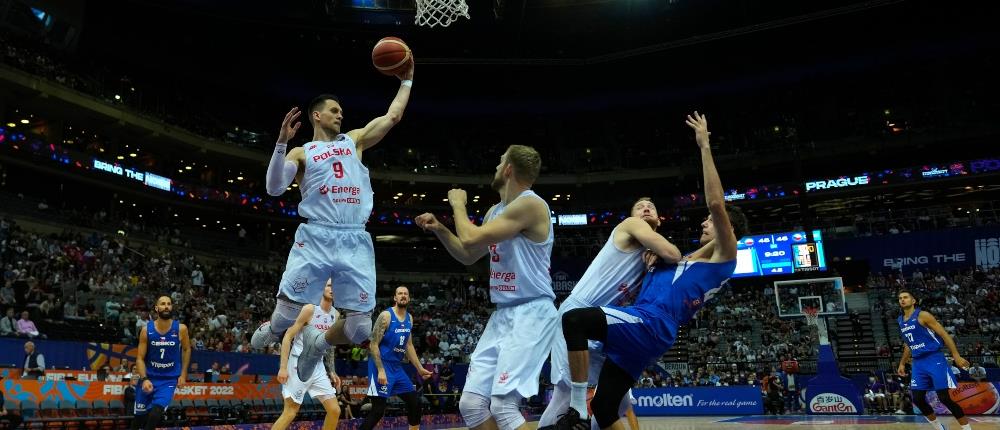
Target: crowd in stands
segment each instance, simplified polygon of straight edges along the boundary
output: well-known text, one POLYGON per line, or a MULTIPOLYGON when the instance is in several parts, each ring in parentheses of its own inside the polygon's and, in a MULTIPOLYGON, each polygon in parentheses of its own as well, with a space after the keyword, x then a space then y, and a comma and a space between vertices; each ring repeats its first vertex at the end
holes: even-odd
MULTIPOLYGON (((907 276, 875 274, 868 279, 868 286, 873 292, 873 309, 890 331, 895 330, 899 309, 895 293, 902 288, 910 289, 918 296, 918 306, 934 315, 948 333, 957 338, 961 353, 974 357, 982 357, 986 366, 996 366, 996 357, 1000 352, 1000 293, 997 288, 1000 283, 1000 268, 987 269, 969 268, 948 272, 925 273, 917 270, 907 276)), ((899 349, 898 336, 893 343, 894 348, 899 349)))
POLYGON ((205 103, 196 103, 184 97, 190 97, 190 92, 156 90, 154 85, 143 86, 127 75, 113 71, 103 64, 73 64, 41 40, 26 38, 11 33, 0 36, 0 63, 14 67, 99 99, 107 103, 120 105, 156 121, 161 121, 184 128, 194 133, 238 145, 261 148, 272 143, 272 138, 214 120, 216 116, 207 111, 198 111, 195 106, 209 106, 205 103))

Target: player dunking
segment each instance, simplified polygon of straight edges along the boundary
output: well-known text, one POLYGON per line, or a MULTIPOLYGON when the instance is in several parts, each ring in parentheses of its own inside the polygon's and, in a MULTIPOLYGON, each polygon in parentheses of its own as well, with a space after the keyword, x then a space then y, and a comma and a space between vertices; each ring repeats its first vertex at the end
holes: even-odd
POLYGON ((337 321, 337 312, 333 307, 333 295, 331 283, 327 281, 319 306, 308 304, 303 306, 296 320, 283 337, 280 353, 280 369, 276 379, 282 386, 282 395, 284 399, 283 411, 271 428, 277 430, 284 430, 291 424, 299 410, 306 392, 323 405, 326 415, 322 428, 326 430, 335 430, 341 413, 336 397, 337 393, 335 387, 341 384, 336 374, 332 355, 328 361, 327 366, 319 365, 315 366, 307 380, 299 379, 297 370, 298 357, 302 349, 302 337, 300 333, 302 327, 309 325, 325 331, 337 321), (325 367, 329 367, 329 373, 325 367))
POLYGON ((912 356, 911 387, 913 401, 936 430, 946 430, 944 424, 938 421, 933 409, 927 401, 926 396, 928 390, 934 390, 940 402, 944 404, 961 425, 963 430, 970 430, 971 426, 961 407, 950 397, 949 389, 957 387, 949 365, 940 349, 943 343, 949 350, 957 367, 969 368, 969 362, 961 357, 954 341, 931 313, 922 310, 916 306, 917 300, 913 293, 907 290, 903 290, 898 293, 898 299, 902 312, 898 319, 901 335, 904 341, 903 353, 897 372, 901 376, 905 376, 905 364, 912 356))
POLYGON ((512 144, 502 156, 491 185, 500 194, 501 202, 488 210, 482 226, 476 226, 469 220, 466 208, 467 196, 465 190, 455 189, 449 191, 448 198, 453 210, 457 236, 429 213, 418 216, 415 220, 422 229, 433 232, 455 259, 469 266, 485 255, 490 254, 490 300, 497 305, 470 359, 471 363, 459 405, 460 411, 467 425, 474 430, 497 429, 507 430, 525 427, 525 420, 518 410, 521 399, 535 395, 538 390, 538 377, 552 343, 558 321, 549 271, 553 239, 549 208, 545 201, 529 189, 538 177, 541 164, 539 154, 531 147, 512 144))
POLYGON ((305 380, 330 344, 362 343, 371 331, 371 313, 374 307, 375 273, 373 244, 365 226, 373 208, 373 194, 368 169, 361 162, 363 151, 370 149, 382 140, 393 126, 400 121, 409 98, 414 70, 412 64, 408 71, 398 77, 403 80, 386 114, 372 120, 363 128, 340 133, 344 112, 338 99, 331 95, 320 95, 309 104, 309 118, 314 130, 312 141, 285 153, 287 145, 302 124, 295 121, 301 113, 296 107, 286 114, 267 172, 266 180, 268 195, 280 196, 295 179, 303 196, 297 211, 309 221, 298 226, 278 289, 276 306, 269 321, 262 324, 253 334, 251 344, 256 350, 276 341, 298 316, 303 305, 320 303, 325 281, 332 278, 338 306, 346 311, 340 322, 327 331, 325 343, 313 345, 313 336, 306 336, 306 347, 299 359, 308 373, 299 375, 305 380), (321 350, 311 354, 314 345, 321 350))
POLYGON ((562 321, 564 336, 567 344, 572 382, 569 411, 557 421, 557 429, 589 430, 591 425, 586 406, 588 371, 588 339, 603 342, 607 357, 599 373, 597 390, 591 404, 599 427, 623 430, 624 426, 619 420, 618 409, 622 398, 634 384, 645 367, 670 349, 677 335, 677 330, 691 319, 723 286, 735 269, 737 235, 743 236, 746 225, 745 217, 737 209, 726 207, 722 186, 710 151, 707 119, 695 112, 693 117, 688 115, 687 124, 695 131, 696 141, 701 151, 706 200, 710 215, 702 225, 701 248, 676 263, 662 262, 650 268, 643 281, 642 289, 634 305, 630 307, 595 307, 575 309, 564 314, 562 321))
POLYGON ((402 359, 405 355, 423 379, 429 378, 433 373, 422 367, 411 339, 413 321, 407 310, 410 300, 409 288, 405 286, 396 287, 394 298, 395 305, 380 314, 374 325, 369 346, 370 352, 368 363, 368 376, 370 383, 367 394, 371 400, 372 407, 361 426, 361 430, 371 430, 376 427, 384 415, 388 398, 396 395, 406 403, 408 422, 411 430, 418 430, 421 421, 420 398, 408 376, 402 368, 402 359))
POLYGON ((162 419, 164 411, 171 403, 175 389, 186 382, 191 352, 191 348, 187 326, 173 319, 172 300, 169 296, 161 296, 157 300, 154 310, 157 319, 150 321, 141 329, 136 359, 136 370, 141 379, 140 387, 137 391, 134 408, 135 417, 132 424, 132 429, 140 429, 151 430, 157 428, 162 419))
MULTIPOLYGON (((649 249, 665 262, 676 263, 682 256, 677 247, 655 231, 660 222, 656 207, 649 197, 641 197, 631 206, 631 216, 622 221, 615 229, 570 294, 559 307, 560 316, 573 309, 618 304, 636 290, 645 267, 642 258, 644 250, 649 249)), ((539 429, 554 426, 559 415, 566 412, 569 406, 571 384, 566 342, 562 335, 561 327, 557 327, 557 332, 552 349, 551 381, 555 385, 553 395, 539 421, 539 429)), ((588 382, 591 386, 597 384, 597 375, 604 361, 604 355, 597 348, 591 348, 588 382)), ((627 396, 623 396, 618 416, 624 415, 631 406, 627 396)))

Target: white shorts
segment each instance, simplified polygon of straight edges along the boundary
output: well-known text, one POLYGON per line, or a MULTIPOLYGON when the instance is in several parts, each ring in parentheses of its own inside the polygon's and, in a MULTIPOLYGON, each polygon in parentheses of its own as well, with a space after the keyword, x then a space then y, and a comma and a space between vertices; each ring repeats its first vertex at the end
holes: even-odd
POLYGON ((552 344, 559 318, 556 308, 550 298, 540 298, 533 301, 509 307, 499 307, 493 312, 475 349, 470 357, 471 361, 463 390, 481 395, 485 397, 506 395, 515 391, 524 398, 537 394, 539 386, 538 378, 552 344))
MULTIPOLYGON (((559 319, 556 328, 556 334, 553 341, 551 356, 550 381, 554 384, 564 384, 570 387, 571 378, 568 357, 568 349, 562 328, 561 320, 563 315, 570 310, 593 306, 577 301, 571 296, 560 305, 558 312, 559 319)), ((589 351, 589 357, 588 384, 592 386, 597 385, 599 374, 607 355, 603 354, 603 346, 601 342, 589 341, 588 347, 589 351)))
POLYGON ((362 225, 338 225, 312 221, 298 225, 279 287, 278 295, 303 304, 320 304, 327 279, 331 279, 337 307, 353 311, 370 311, 374 308, 376 283, 373 243, 370 235, 362 225))
POLYGON ((307 391, 312 398, 319 400, 324 397, 332 398, 336 398, 336 391, 326 372, 325 366, 321 364, 317 365, 308 381, 300 381, 297 375, 297 368, 298 356, 290 356, 288 360, 288 371, 289 375, 286 383, 282 385, 282 394, 283 398, 290 398, 296 403, 301 405, 307 391))

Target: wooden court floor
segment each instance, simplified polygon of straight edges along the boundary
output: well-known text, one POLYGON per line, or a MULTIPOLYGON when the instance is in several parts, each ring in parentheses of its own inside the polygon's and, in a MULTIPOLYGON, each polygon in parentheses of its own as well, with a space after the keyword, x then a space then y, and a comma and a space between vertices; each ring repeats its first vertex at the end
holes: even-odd
MULTIPOLYGON (((804 430, 809 429, 832 430, 898 430, 913 429, 932 430, 922 416, 877 415, 873 416, 825 416, 785 415, 779 416, 711 417, 639 417, 640 430, 804 430)), ((982 416, 980 417, 969 417, 974 430, 1000 429, 1000 416, 982 416)), ((949 417, 939 417, 949 430, 959 430, 960 426, 957 421, 949 417)), ((533 429, 537 426, 537 422, 533 422, 528 425, 533 429)))

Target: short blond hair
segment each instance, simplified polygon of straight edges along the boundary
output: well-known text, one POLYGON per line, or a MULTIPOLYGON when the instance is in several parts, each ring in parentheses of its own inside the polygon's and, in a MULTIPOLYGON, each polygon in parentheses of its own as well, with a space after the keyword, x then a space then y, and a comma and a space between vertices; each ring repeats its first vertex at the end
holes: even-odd
POLYGON ((520 181, 532 184, 536 181, 539 175, 541 166, 541 161, 539 153, 532 147, 523 145, 510 145, 507 151, 507 163, 513 166, 514 170, 514 174, 520 181))

